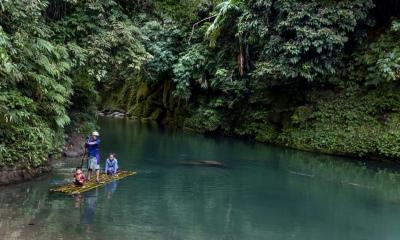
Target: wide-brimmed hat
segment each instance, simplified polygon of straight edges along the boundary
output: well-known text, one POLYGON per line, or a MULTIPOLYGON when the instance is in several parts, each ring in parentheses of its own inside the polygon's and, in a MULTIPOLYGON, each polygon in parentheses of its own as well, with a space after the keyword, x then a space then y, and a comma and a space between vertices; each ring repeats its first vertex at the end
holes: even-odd
POLYGON ((100 136, 99 132, 95 131, 93 131, 92 134, 92 136, 100 136))

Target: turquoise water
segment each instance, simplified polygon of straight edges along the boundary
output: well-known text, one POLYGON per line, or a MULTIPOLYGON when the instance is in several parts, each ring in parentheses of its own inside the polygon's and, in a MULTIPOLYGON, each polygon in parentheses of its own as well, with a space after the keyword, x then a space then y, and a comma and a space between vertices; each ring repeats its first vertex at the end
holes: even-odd
POLYGON ((112 119, 101 119, 103 161, 107 152, 115 152, 123 169, 136 170, 139 174, 76 197, 48 193, 48 188, 69 179, 71 175, 71 169, 78 164, 79 159, 68 159, 62 164, 57 164, 54 173, 36 181, 0 188, 0 239, 222 239, 282 239, 317 240, 400 239, 400 178, 397 173, 386 166, 357 163, 346 159, 307 153, 227 138, 205 136, 162 128, 155 125, 112 119), (211 160, 223 163, 227 168, 181 165, 183 161, 211 160))

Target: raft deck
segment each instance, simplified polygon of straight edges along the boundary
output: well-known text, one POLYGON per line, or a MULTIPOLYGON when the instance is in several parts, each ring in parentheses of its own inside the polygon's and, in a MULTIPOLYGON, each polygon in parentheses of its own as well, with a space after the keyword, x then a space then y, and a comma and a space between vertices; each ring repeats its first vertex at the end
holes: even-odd
POLYGON ((49 189, 50 192, 56 192, 68 194, 72 194, 72 195, 81 193, 86 192, 95 188, 100 187, 110 182, 117 180, 119 180, 126 177, 131 176, 136 174, 136 172, 128 171, 121 171, 116 174, 112 176, 108 176, 104 173, 101 173, 99 177, 99 182, 96 182, 96 176, 94 175, 90 181, 85 181, 84 185, 82 186, 77 186, 73 183, 71 183, 57 187, 58 188, 49 189))

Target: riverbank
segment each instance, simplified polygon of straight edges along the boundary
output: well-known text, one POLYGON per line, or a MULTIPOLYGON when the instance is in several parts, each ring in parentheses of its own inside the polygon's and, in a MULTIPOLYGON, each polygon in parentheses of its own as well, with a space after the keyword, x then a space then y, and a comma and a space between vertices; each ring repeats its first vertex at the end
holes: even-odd
POLYGON ((14 184, 34 179, 44 175, 50 172, 52 168, 49 162, 47 165, 29 169, 24 169, 16 167, 6 167, 0 168, 0 186, 5 185, 14 184))
POLYGON ((52 163, 60 158, 75 158, 80 157, 84 154, 84 150, 83 146, 85 141, 83 134, 75 132, 69 133, 66 139, 66 143, 62 149, 61 153, 57 153, 57 158, 56 155, 50 155, 47 161, 43 163, 43 165, 36 167, 5 166, 0 168, 0 186, 5 185, 15 184, 35 179, 51 172, 52 170, 52 163))
MULTIPOLYGON (((287 112, 282 112, 285 108, 279 106, 271 109, 265 117, 275 121, 262 121, 258 120, 250 121, 249 116, 245 114, 240 118, 245 118, 245 121, 238 121, 229 120, 216 122, 213 126, 207 124, 210 120, 199 114, 186 116, 180 115, 179 118, 183 119, 178 125, 176 121, 166 121, 163 117, 154 121, 160 124, 207 135, 221 135, 234 137, 267 144, 285 147, 303 151, 351 158, 366 159, 383 162, 397 163, 400 152, 396 143, 400 133, 398 120, 399 113, 394 111, 399 103, 394 92, 398 88, 397 84, 388 84, 379 88, 366 92, 364 88, 360 87, 355 90, 343 90, 332 95, 329 91, 309 93, 309 98, 314 100, 306 105, 298 106, 286 106, 287 112), (392 96, 391 106, 392 112, 382 110, 381 104, 387 95, 392 96), (325 95, 325 98, 319 98, 315 95, 325 95)), ((107 117, 121 118, 119 110, 109 111, 101 114, 107 117)), ((127 114, 124 118, 148 121, 146 116, 136 115, 132 116, 127 114)))

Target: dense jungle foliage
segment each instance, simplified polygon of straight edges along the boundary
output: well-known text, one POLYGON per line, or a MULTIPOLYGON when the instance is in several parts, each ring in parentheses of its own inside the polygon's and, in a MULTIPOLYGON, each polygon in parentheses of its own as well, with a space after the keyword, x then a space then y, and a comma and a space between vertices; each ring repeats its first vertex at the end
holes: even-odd
POLYGON ((400 154, 400 69, 400 3, 395 0, 375 1, 371 0, 305 1, 283 0, 84 0, 0 0, 0 166, 36 167, 45 163, 50 153, 59 151, 66 131, 78 130, 86 132, 94 129, 97 109, 125 110, 129 117, 145 120, 152 120, 205 133, 233 135, 305 150, 336 154, 396 159, 400 154))

